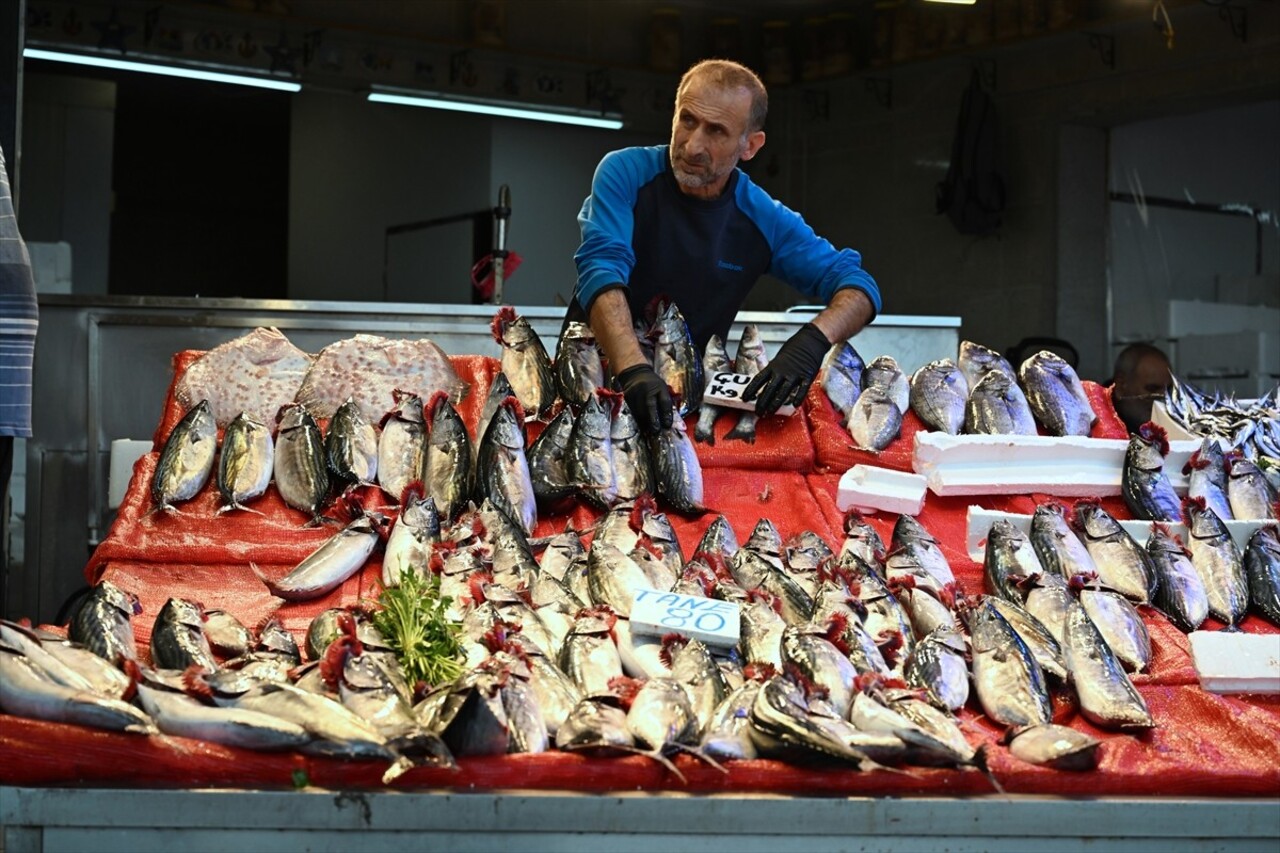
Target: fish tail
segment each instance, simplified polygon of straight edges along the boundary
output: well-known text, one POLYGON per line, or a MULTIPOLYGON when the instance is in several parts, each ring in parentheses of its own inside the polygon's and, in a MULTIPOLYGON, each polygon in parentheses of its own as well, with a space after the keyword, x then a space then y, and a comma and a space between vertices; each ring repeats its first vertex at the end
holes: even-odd
POLYGON ((988 744, 984 743, 978 747, 974 754, 971 764, 985 776, 998 794, 1003 795, 1007 793, 991 769, 988 762, 987 752, 988 744))
POLYGON ((756 439, 756 426, 758 418, 754 413, 744 413, 735 426, 726 436, 727 439, 735 439, 744 441, 748 443, 754 444, 756 439))
POLYGON ((682 752, 689 754, 708 764, 727 776, 729 770, 726 768, 700 747, 687 746, 682 744, 676 744, 675 747, 682 752))

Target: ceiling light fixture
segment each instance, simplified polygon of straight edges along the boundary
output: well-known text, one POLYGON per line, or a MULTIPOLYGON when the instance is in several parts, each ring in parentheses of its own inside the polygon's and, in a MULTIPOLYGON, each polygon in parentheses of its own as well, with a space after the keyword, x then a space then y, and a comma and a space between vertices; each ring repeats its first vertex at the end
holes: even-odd
POLYGON ((945 3, 956 5, 975 5, 978 0, 926 0, 926 2, 945 3))
POLYGON ((222 83, 257 87, 288 92, 299 92, 302 85, 293 81, 219 72, 205 69, 119 59, 91 55, 70 53, 27 47, 23 51, 24 58, 34 59, 153 74, 222 83))
POLYGON ((377 89, 368 93, 367 98, 369 102, 394 104, 463 112, 495 117, 515 118, 607 129, 622 129, 623 122, 620 114, 599 112, 582 109, 551 107, 535 107, 516 104, 512 102, 472 98, 463 99, 435 93, 405 93, 387 90, 377 89))

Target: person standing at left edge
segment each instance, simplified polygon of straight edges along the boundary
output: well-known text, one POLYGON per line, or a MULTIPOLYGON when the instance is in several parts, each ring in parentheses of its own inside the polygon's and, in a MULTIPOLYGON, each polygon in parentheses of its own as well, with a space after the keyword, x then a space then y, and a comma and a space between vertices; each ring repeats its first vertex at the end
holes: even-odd
POLYGON ((861 330, 881 309, 879 289, 853 249, 838 250, 816 234, 800 215, 774 200, 737 166, 755 157, 764 144, 768 99, 764 85, 749 68, 726 60, 705 60, 688 69, 677 88, 671 138, 668 146, 637 147, 611 152, 600 163, 579 216, 583 242, 575 256, 579 277, 566 319, 588 321, 641 428, 652 433, 672 425, 673 403, 669 389, 643 357, 631 321, 653 298, 665 295, 677 302, 688 321, 695 345, 702 350, 713 333, 724 337, 752 286, 765 272, 777 276, 808 297, 826 302, 826 308, 785 342, 768 366, 744 389, 744 400, 756 400, 756 412, 768 416, 785 404, 798 404, 804 397, 830 347, 861 330))
POLYGON ((13 467, 14 437, 31 437, 32 362, 38 323, 38 312, 32 268, 27 249, 18 229, 3 151, 0 149, 0 535, 3 541, 0 548, 6 568, 9 560, 9 486, 13 467))

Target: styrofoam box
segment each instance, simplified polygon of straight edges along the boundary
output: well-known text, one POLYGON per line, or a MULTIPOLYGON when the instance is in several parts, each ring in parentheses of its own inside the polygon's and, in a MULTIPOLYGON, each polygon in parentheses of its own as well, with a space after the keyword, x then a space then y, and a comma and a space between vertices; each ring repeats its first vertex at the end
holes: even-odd
MULTIPOLYGON (((1029 534, 1033 517, 1029 515, 1002 512, 971 505, 967 510, 966 549, 969 556, 974 562, 982 563, 985 556, 985 542, 991 525, 999 518, 1008 521, 1025 534, 1029 534)), ((1242 521, 1231 520, 1223 522, 1234 540, 1242 550, 1258 527, 1278 524, 1274 519, 1242 521)), ((1120 525, 1140 544, 1145 545, 1150 535, 1152 522, 1136 520, 1119 520, 1120 525)), ((1166 523, 1166 527, 1185 543, 1188 535, 1185 525, 1178 523, 1166 523)))
POLYGON ((1202 688, 1214 693, 1255 693, 1280 694, 1280 634, 1251 634, 1239 632, 1211 631, 1195 631, 1189 635, 1194 663, 1202 688))
MULTIPOLYGON (((925 477, 930 490, 941 496, 981 494, 1018 494, 1035 493, 1079 497, 1119 495, 1127 440, 1071 437, 992 435, 951 435, 934 431, 915 432, 912 464, 915 472, 925 477)), ((1165 461, 1165 472, 1175 489, 1186 491, 1186 479, 1181 469, 1200 441, 1171 441, 1171 449, 1165 461)))
POLYGON ((852 509, 891 512, 901 514, 917 515, 921 510, 924 503, 927 483, 923 476, 866 465, 855 465, 842 475, 837 490, 837 507, 842 513, 852 509))

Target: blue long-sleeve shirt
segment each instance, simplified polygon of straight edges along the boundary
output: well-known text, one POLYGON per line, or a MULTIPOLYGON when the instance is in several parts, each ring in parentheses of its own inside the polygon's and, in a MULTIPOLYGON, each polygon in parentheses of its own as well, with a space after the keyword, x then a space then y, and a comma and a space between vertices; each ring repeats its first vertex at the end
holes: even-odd
POLYGON ((738 168, 734 170, 722 196, 708 201, 683 194, 670 169, 667 146, 627 148, 607 154, 597 168, 590 193, 578 217, 583 240, 575 256, 578 280, 568 319, 584 319, 595 298, 605 290, 624 286, 633 315, 639 317, 654 298, 665 295, 678 305, 689 323, 695 343, 701 350, 712 333, 724 337, 753 284, 766 272, 780 278, 811 299, 825 303, 841 288, 854 287, 866 293, 877 313, 881 310, 880 292, 874 280, 862 267, 859 253, 851 249, 838 250, 816 234, 800 215, 773 199, 738 168))

